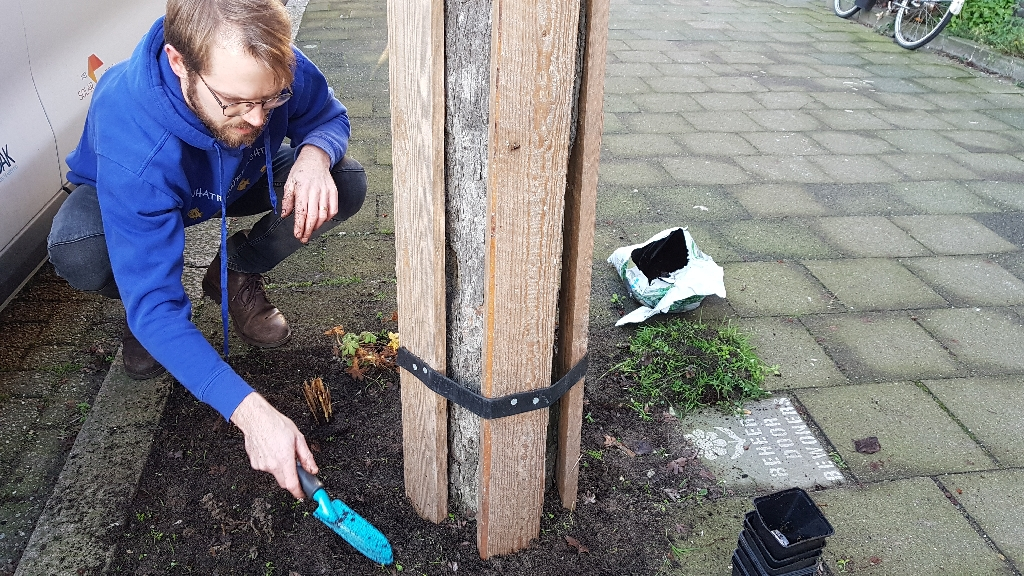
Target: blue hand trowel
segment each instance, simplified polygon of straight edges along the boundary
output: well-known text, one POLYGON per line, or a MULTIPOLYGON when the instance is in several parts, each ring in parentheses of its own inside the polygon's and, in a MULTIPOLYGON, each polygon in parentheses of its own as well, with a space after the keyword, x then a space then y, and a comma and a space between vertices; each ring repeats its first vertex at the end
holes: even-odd
POLYGON ((389 541, 379 530, 340 500, 332 500, 318 478, 304 470, 301 465, 297 464, 300 483, 305 494, 319 504, 313 515, 325 524, 366 557, 377 563, 386 565, 393 563, 393 553, 389 541))

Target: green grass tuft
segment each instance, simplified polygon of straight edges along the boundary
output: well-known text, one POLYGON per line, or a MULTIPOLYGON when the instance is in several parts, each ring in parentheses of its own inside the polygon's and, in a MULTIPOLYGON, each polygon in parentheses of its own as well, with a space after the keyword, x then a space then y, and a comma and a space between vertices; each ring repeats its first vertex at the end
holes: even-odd
POLYGON ((612 368, 633 381, 628 390, 631 397, 631 405, 643 419, 649 418, 653 407, 664 406, 685 414, 707 407, 735 410, 745 401, 761 399, 771 394, 761 387, 766 376, 778 373, 778 369, 762 362, 737 328, 728 323, 715 328, 701 322, 689 322, 676 318, 663 323, 640 327, 629 342, 629 358, 612 368))

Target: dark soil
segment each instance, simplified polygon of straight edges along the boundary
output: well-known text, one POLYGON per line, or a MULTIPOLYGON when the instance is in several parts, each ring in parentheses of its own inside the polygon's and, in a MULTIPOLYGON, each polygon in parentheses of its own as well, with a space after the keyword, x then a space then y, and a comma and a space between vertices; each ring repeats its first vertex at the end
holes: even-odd
POLYGON ((250 469, 240 432, 177 385, 163 414, 160 432, 142 476, 125 533, 116 543, 112 574, 255 574, 283 576, 329 574, 529 574, 533 576, 572 574, 651 574, 676 562, 670 555, 670 539, 685 536, 690 527, 678 525, 666 532, 667 510, 721 495, 719 486, 688 449, 674 419, 642 422, 624 404, 623 382, 615 375, 589 382, 583 434, 579 504, 574 512, 561 507, 554 491, 549 489, 539 536, 525 551, 485 561, 478 556, 475 521, 454 515, 439 526, 419 518, 404 496, 399 388, 395 374, 373 374, 363 382, 353 381, 326 345, 320 348, 253 351, 230 360, 238 372, 302 429, 315 453, 323 482, 333 498, 341 499, 381 530, 393 544, 396 563, 386 568, 372 563, 313 517, 314 504, 294 501, 270 476, 250 469), (320 375, 332 392, 334 419, 317 426, 302 396, 301 383, 320 375))

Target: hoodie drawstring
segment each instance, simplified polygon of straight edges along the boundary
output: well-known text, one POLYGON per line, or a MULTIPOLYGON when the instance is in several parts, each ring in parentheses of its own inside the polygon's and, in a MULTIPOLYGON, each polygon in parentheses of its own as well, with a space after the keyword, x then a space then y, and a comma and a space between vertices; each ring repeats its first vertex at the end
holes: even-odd
POLYGON ((215 145, 218 158, 217 181, 217 189, 220 194, 221 206, 221 240, 220 247, 221 267, 220 271, 222 327, 223 331, 223 347, 225 359, 229 354, 229 324, 227 278, 227 264, 228 260, 227 247, 227 233, 226 198, 227 194, 223 187, 223 167, 221 150, 219 146, 215 145))

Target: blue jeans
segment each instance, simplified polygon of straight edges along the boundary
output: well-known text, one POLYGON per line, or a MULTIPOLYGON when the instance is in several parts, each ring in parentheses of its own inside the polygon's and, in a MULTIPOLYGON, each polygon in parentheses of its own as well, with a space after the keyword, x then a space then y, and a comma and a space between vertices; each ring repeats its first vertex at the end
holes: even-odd
MULTIPOLYGON (((49 257, 57 273, 77 289, 115 298, 119 296, 109 259, 96 188, 81 184, 70 194, 55 216, 47 242, 49 257)), ((270 204, 267 180, 265 176, 244 195, 227 207, 227 215, 231 217, 267 213, 246 233, 236 233, 228 238, 228 269, 244 273, 266 273, 304 245, 293 236, 294 212, 286 218, 280 218, 270 204)), ((331 168, 331 174, 338 189, 339 212, 336 216, 322 225, 312 236, 317 238, 352 216, 361 208, 367 189, 367 177, 358 161, 345 157, 331 168)), ((294 150, 284 146, 273 158, 274 188, 280 198, 294 159, 294 150)))

